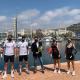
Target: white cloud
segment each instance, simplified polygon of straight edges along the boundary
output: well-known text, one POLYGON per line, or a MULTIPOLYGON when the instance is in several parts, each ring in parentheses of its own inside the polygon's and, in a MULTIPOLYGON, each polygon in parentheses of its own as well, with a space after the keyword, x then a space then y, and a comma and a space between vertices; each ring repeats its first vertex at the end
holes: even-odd
POLYGON ((40 20, 45 21, 49 21, 55 18, 56 17, 63 16, 67 14, 68 13, 68 9, 70 8, 64 7, 66 8, 62 8, 49 11, 45 12, 40 18, 40 20))
MULTIPOLYGON (((54 9, 55 10, 50 10, 46 11, 43 13, 36 9, 32 9, 24 11, 19 14, 18 15, 18 28, 23 28, 32 26, 36 28, 40 28, 39 27, 41 28, 53 26, 54 29, 54 26, 59 27, 59 24, 65 25, 69 25, 80 22, 80 9, 65 7, 62 8, 54 9)), ((9 18, 5 16, 0 16, 0 26, 5 26, 5 25, 9 28, 10 26, 11 28, 13 23, 11 22, 14 22, 12 18, 11 20, 9 16, 9 18), (4 22, 1 22, 2 21, 4 22)))
POLYGON ((39 11, 35 9, 30 9, 32 10, 28 10, 21 12, 18 16, 19 20, 27 20, 32 18, 33 17, 37 16, 40 12, 39 11))
POLYGON ((68 7, 64 7, 62 8, 61 8, 53 10, 47 11, 41 16, 40 17, 37 21, 39 25, 40 23, 40 25, 44 24, 46 25, 49 24, 48 26, 51 25, 49 26, 54 26, 56 23, 58 25, 63 23, 64 25, 68 25, 76 23, 80 21, 80 9, 77 9, 73 8, 73 9, 68 7), (43 24, 41 24, 41 23, 42 23, 43 24), (52 25, 52 23, 53 23, 53 24, 52 25))
POLYGON ((73 18, 76 20, 80 20, 80 15, 77 15, 73 18))
POLYGON ((68 15, 72 16, 76 16, 76 15, 80 14, 80 9, 73 9, 69 11, 68 14, 68 15))
POLYGON ((4 21, 8 18, 6 16, 0 16, 0 22, 4 21))

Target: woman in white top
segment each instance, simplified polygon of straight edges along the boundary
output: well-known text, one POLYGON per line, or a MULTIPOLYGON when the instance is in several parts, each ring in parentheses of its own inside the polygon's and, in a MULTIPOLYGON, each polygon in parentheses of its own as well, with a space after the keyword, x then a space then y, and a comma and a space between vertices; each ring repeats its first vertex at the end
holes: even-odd
POLYGON ((6 78, 7 76, 7 72, 8 62, 10 59, 11 65, 11 77, 14 77, 14 62, 15 48, 16 46, 15 41, 12 40, 12 35, 8 35, 8 37, 4 44, 3 49, 4 47, 4 71, 3 78, 6 78))
POLYGON ((28 43, 29 42, 25 41, 25 36, 22 36, 22 40, 18 43, 19 55, 19 63, 20 61, 19 66, 19 75, 21 75, 22 69, 22 65, 23 59, 26 65, 26 73, 29 74, 29 70, 28 59, 28 43))

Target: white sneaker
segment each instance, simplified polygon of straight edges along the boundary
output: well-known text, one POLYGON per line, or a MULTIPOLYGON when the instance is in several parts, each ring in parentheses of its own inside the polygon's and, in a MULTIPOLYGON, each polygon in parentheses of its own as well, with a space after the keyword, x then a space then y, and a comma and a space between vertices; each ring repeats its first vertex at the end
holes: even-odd
POLYGON ((70 70, 69 71, 68 69, 67 74, 70 74, 70 70))
POLYGON ((54 73, 57 73, 57 70, 55 68, 54 73))
POLYGON ((19 75, 21 75, 22 71, 21 67, 19 70, 19 75))
POLYGON ((73 70, 72 75, 75 76, 75 71, 74 72, 73 70))
POLYGON ((30 73, 28 69, 26 69, 26 73, 29 74, 30 73))
POLYGON ((61 72, 59 69, 58 71, 59 75, 61 72))
POLYGON ((14 78, 14 71, 12 69, 11 73, 11 77, 14 78))
POLYGON ((3 72, 3 76, 2 77, 3 79, 7 78, 7 73, 5 72, 7 71, 3 72))

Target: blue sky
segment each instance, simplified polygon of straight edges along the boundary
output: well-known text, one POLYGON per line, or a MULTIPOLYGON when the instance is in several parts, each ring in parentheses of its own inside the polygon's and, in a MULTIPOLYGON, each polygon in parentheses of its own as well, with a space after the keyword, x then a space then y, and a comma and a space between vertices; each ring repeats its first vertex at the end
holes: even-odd
POLYGON ((15 15, 15 14, 28 9, 35 9, 33 8, 40 10, 42 12, 49 10, 52 10, 58 8, 68 6, 66 7, 76 8, 80 8, 80 0, 0 0, 0 14, 3 15, 4 14, 9 16, 10 15, 15 15))
POLYGON ((41 27, 39 28, 44 28, 48 27, 52 28, 59 27, 60 23, 62 26, 67 25, 65 26, 70 25, 73 23, 78 23, 80 21, 79 17, 80 19, 80 0, 0 0, 0 28, 3 29, 4 29, 3 26, 7 28, 8 27, 10 29, 9 27, 13 26, 13 17, 17 15, 18 17, 18 27, 21 29, 23 25, 23 29, 24 28, 31 26, 38 28, 41 27))

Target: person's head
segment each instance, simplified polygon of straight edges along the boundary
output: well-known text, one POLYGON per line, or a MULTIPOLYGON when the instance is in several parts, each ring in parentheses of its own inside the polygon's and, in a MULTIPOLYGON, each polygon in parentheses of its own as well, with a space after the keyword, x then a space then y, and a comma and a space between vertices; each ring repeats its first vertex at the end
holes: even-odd
POLYGON ((39 47, 43 46, 42 45, 42 42, 39 42, 39 47))
POLYGON ((68 43, 72 42, 71 41, 71 39, 68 39, 68 43))
POLYGON ((55 41, 57 40, 53 39, 53 43, 57 42, 55 41))
POLYGON ((12 41, 12 35, 8 35, 8 36, 7 40, 10 41, 12 41))
POLYGON ((25 40, 25 36, 22 36, 22 42, 26 41, 25 40))
POLYGON ((36 37, 35 40, 36 44, 38 41, 38 39, 36 37))

